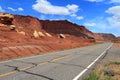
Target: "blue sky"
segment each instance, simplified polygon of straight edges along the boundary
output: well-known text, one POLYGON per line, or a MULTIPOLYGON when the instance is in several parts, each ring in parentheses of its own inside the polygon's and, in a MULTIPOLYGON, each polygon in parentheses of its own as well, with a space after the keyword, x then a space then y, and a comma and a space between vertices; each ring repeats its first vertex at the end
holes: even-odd
POLYGON ((40 19, 47 20, 45 19, 54 20, 68 20, 74 23, 76 23, 80 25, 84 25, 90 30, 94 32, 107 33, 112 33, 116 35, 116 36, 120 36, 120 0, 0 0, 0 12, 7 12, 12 14, 29 15, 36 17, 40 19))

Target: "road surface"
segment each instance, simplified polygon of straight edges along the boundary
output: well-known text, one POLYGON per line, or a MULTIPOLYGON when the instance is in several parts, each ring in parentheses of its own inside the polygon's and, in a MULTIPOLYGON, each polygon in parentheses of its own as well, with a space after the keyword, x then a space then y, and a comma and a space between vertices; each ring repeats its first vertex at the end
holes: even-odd
POLYGON ((56 52, 48 53, 50 54, 36 55, 37 56, 23 58, 10 60, 8 61, 4 61, 0 62, 0 80, 82 80, 82 76, 88 71, 91 70, 93 65, 106 54, 106 52, 112 45, 112 43, 106 43, 102 44, 98 44, 96 45, 79 48, 78 48, 67 50, 56 52))

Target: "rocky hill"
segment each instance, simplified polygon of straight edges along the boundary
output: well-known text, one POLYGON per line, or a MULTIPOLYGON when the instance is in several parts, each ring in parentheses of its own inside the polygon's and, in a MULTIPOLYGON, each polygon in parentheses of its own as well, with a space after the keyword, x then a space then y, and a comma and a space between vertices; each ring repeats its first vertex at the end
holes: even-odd
MULTIPOLYGON (((35 17, 18 15, 14 15, 6 13, 0 13, 0 60, 4 60, 6 59, 20 57, 24 56, 28 56, 36 54, 42 54, 48 52, 61 50, 78 47, 86 46, 94 44, 95 40, 86 34, 83 33, 86 31, 83 31, 85 27, 79 26, 68 21, 49 21, 46 23, 47 21, 43 21, 36 18, 35 17)), ((87 32, 87 29, 86 30, 87 32)))
POLYGON ((30 16, 17 15, 13 15, 8 13, 0 13, 0 60, 3 59, 3 60, 5 59, 18 57, 31 55, 53 51, 62 50, 77 47, 85 46, 94 44, 96 40, 103 41, 112 41, 117 38, 112 34, 94 33, 88 30, 85 26, 79 25, 76 24, 66 20, 51 20, 53 21, 47 20, 40 20, 37 18, 30 16))
POLYGON ((54 35, 54 34, 58 35, 59 34, 65 34, 72 35, 77 37, 86 38, 93 38, 93 33, 87 29, 83 26, 80 26, 76 24, 70 22, 66 20, 60 20, 56 21, 52 20, 54 21, 44 20, 40 20, 34 17, 28 16, 14 15, 14 18, 12 23, 14 24, 19 31, 23 31, 27 33, 26 35, 30 35, 32 36, 35 30, 39 32, 46 33, 44 32, 48 33, 47 32, 54 35))
POLYGON ((27 40, 31 40, 35 38, 40 38, 44 36, 45 38, 45 36, 50 37, 55 36, 53 37, 58 36, 61 34, 74 36, 81 38, 88 39, 102 40, 103 41, 112 40, 116 38, 113 34, 94 33, 85 28, 85 26, 75 24, 75 23, 70 22, 66 20, 56 20, 58 21, 52 20, 53 21, 47 20, 40 20, 34 17, 30 16, 17 15, 13 15, 6 13, 1 13, 0 20, 1 18, 0 22, 0 26, 4 26, 5 27, 0 27, 1 31, 2 38, 5 38, 6 36, 6 39, 13 40, 13 39, 18 41, 18 40, 21 41, 27 39, 27 40), (4 34, 9 34, 9 36, 8 36, 4 34))

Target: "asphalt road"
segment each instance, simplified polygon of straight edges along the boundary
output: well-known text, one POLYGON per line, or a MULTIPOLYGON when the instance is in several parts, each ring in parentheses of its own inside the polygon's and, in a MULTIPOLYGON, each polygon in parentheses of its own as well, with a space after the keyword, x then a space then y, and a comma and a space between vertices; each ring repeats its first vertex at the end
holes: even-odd
POLYGON ((89 70, 93 68, 92 67, 101 57, 105 55, 107 49, 108 50, 112 45, 112 43, 105 43, 103 44, 99 44, 91 46, 86 47, 78 48, 67 50, 57 52, 53 52, 48 54, 41 55, 37 55, 32 57, 28 57, 19 59, 15 59, 7 61, 0 62, 0 80, 82 80, 82 76, 89 70))

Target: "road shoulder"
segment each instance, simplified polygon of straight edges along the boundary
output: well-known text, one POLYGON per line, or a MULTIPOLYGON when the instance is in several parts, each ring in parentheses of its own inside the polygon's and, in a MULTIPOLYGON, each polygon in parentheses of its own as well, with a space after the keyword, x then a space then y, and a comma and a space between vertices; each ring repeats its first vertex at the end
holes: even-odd
POLYGON ((95 77, 96 75, 96 79, 97 80, 99 80, 100 79, 101 80, 120 80, 120 69, 119 71, 120 63, 120 47, 113 46, 110 50, 108 50, 107 54, 96 66, 94 71, 93 69, 93 73, 92 71, 88 77, 87 75, 85 80, 89 80, 86 78, 90 78, 90 76, 93 77, 94 76, 95 77), (109 74, 113 74, 114 75, 109 75, 109 74), (98 79, 97 78, 100 78, 98 79))

